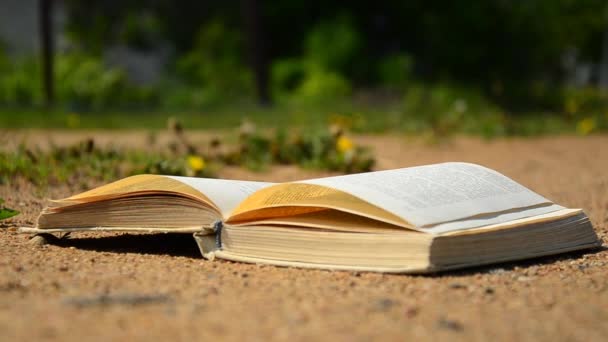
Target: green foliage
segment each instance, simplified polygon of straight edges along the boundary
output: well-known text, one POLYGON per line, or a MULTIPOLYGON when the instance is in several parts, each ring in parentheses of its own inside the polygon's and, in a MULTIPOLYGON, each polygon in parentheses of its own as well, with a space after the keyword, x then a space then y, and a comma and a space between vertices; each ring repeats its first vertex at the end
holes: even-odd
POLYGON ((608 92, 597 88, 588 87, 586 88, 566 88, 563 93, 563 111, 569 115, 576 118, 591 116, 601 116, 608 113, 608 92))
POLYGON ((8 208, 3 205, 4 201, 4 200, 0 198, 0 220, 2 220, 15 216, 19 214, 19 211, 8 208))
POLYGON ((206 103, 212 103, 222 99, 231 98, 238 96, 242 97, 252 93, 253 86, 251 73, 242 60, 242 41, 240 33, 235 30, 227 28, 222 21, 216 20, 200 28, 196 37, 193 49, 177 60, 176 67, 177 75, 187 83, 187 87, 178 88, 176 94, 169 94, 168 105, 182 105, 199 106, 206 103))
POLYGON ((24 58, 13 63, 3 56, 0 51, 0 74, 3 74, 0 78, 0 103, 24 105, 37 104, 41 103, 42 97, 39 64, 34 58, 24 58))
POLYGON ((48 149, 30 148, 23 144, 10 151, 0 150, 0 184, 9 183, 18 176, 42 187, 60 183, 81 184, 100 181, 107 182, 131 175, 140 173, 203 177, 214 177, 221 166, 226 164, 245 167, 251 170, 263 170, 270 164, 287 164, 348 173, 353 172, 370 171, 374 163, 374 158, 369 149, 357 145, 340 129, 336 130, 320 129, 288 135, 286 131, 278 130, 274 136, 259 133, 250 122, 241 126, 238 141, 235 145, 224 147, 219 139, 214 139, 206 144, 191 144, 180 123, 175 120, 170 120, 171 139, 166 146, 158 146, 154 135, 150 135, 149 144, 152 148, 148 150, 126 148, 100 147, 91 139, 84 140, 76 144, 67 146, 48 146, 48 149))
POLYGON ((21 145, 14 151, 0 152, 0 182, 5 183, 9 182, 11 178, 21 175, 33 183, 40 185, 45 185, 49 183, 65 182, 72 176, 84 175, 104 180, 114 179, 120 170, 120 161, 116 152, 112 150, 101 150, 94 148, 91 140, 67 147, 52 147, 50 151, 46 152, 36 149, 31 149, 21 145))
POLYGON ((346 73, 353 62, 360 47, 361 43, 360 35, 355 28, 350 17, 342 15, 332 20, 324 21, 316 25, 307 35, 305 39, 305 46, 304 57, 307 62, 313 64, 313 66, 339 73, 346 73))
POLYGON ((500 109, 481 95, 479 91, 467 88, 444 84, 432 86, 423 86, 419 85, 408 88, 404 99, 405 119, 411 119, 413 124, 409 129, 414 131, 419 130, 430 132, 434 138, 446 137, 456 132, 479 134, 489 137, 505 134, 505 118, 500 109))
POLYGON ((350 82, 340 74, 299 60, 282 60, 276 62, 273 66, 271 75, 273 94, 279 100, 285 100, 300 104, 309 104, 316 105, 329 103, 338 101, 345 98, 352 93, 352 87, 350 82))
POLYGON ((297 90, 307 76, 307 67, 305 62, 298 58, 279 59, 271 64, 271 86, 275 97, 284 98, 297 90))
POLYGON ((99 59, 88 56, 76 54, 59 55, 56 64, 56 82, 57 96, 60 102, 68 104, 72 107, 81 108, 97 108, 113 103, 121 103, 121 99, 127 90, 127 84, 126 75, 120 69, 107 69, 99 59))
POLYGON ((574 131, 574 125, 563 119, 557 116, 544 113, 534 113, 526 115, 510 116, 505 117, 503 121, 504 131, 507 136, 536 136, 550 134, 556 134, 574 131))
MULTIPOLYGON (((559 89, 563 80, 563 58, 566 52, 574 51, 580 63, 598 64, 601 54, 601 42, 606 26, 606 0, 575 1, 571 0, 489 1, 456 0, 447 2, 417 1, 384 1, 381 6, 362 1, 341 3, 310 1, 274 1, 259 3, 255 9, 261 16, 266 38, 260 38, 272 63, 273 92, 281 99, 299 99, 297 88, 308 79, 308 87, 319 91, 301 91, 307 99, 299 102, 314 102, 311 93, 331 97, 323 89, 338 89, 336 97, 341 96, 343 87, 317 85, 326 81, 333 85, 338 77, 352 89, 376 87, 404 88, 411 79, 408 71, 415 62, 417 81, 443 81, 473 85, 511 114, 560 110, 562 100, 559 89)), ((101 54, 106 46, 125 43, 135 48, 145 48, 158 42, 173 44, 177 67, 169 70, 169 78, 178 78, 178 82, 168 82, 162 85, 162 102, 169 107, 198 107, 207 103, 232 101, 235 95, 252 94, 249 71, 243 67, 241 33, 229 28, 234 23, 240 23, 255 11, 243 11, 238 2, 183 2, 178 6, 166 1, 84 1, 65 0, 69 38, 73 44, 92 54, 101 54)), ((10 98, 23 98, 16 90, 10 98)))
POLYGON ((242 127, 238 145, 236 149, 222 156, 225 162, 232 165, 242 165, 253 170, 263 170, 267 165, 274 163, 288 165, 294 164, 307 168, 321 169, 348 173, 370 171, 374 164, 375 160, 370 150, 364 147, 355 145, 351 139, 346 136, 342 128, 336 126, 328 128, 319 128, 307 130, 303 133, 297 132, 289 132, 283 129, 276 130, 275 136, 260 134, 249 122, 242 127))
POLYGON ((337 73, 318 68, 313 68, 309 70, 307 76, 293 94, 297 100, 309 103, 326 103, 337 98, 343 98, 351 93, 351 86, 348 80, 337 73))
POLYGON ((151 154, 141 156, 141 160, 137 164, 141 167, 134 167, 128 174, 155 174, 181 176, 200 177, 215 177, 215 173, 212 168, 203 166, 203 168, 195 167, 189 162, 190 158, 181 156, 176 157, 166 154, 151 154))
MULTIPOLYGON (((297 163, 305 167, 320 169, 324 169, 349 173, 365 172, 370 171, 375 163, 375 160, 369 149, 362 146, 358 146, 344 133, 342 129, 337 127, 333 130, 323 129, 308 131, 302 134, 296 136, 293 142, 296 152, 292 154, 297 163)), ((289 149, 289 144, 283 146, 289 149)))
POLYGON ((173 153, 151 152, 129 149, 120 149, 109 147, 98 147, 91 138, 70 146, 51 146, 50 150, 32 149, 22 144, 14 151, 0 151, 0 183, 8 183, 15 177, 20 176, 39 186, 68 182, 110 181, 133 174, 142 173, 159 173, 173 175, 203 175, 209 177, 213 176, 211 169, 204 170, 191 170, 186 156, 173 153))
MULTIPOLYGON (((58 102, 67 105, 72 108, 85 109, 97 109, 111 106, 130 105, 138 103, 155 104, 157 95, 152 87, 137 87, 129 83, 124 72, 119 69, 106 67, 99 58, 78 53, 66 53, 56 55, 55 89, 58 102)), ((33 58, 24 58, 12 63, 6 59, 0 58, 0 71, 3 75, 0 79, 0 104, 19 105, 38 105, 42 103, 41 67, 38 60, 33 58)))
POLYGON ((223 156, 223 160, 229 165, 239 165, 255 171, 262 171, 273 162, 273 154, 271 150, 271 140, 264 136, 255 133, 251 134, 243 134, 240 136, 238 144, 235 150, 223 156))
POLYGON ((207 89, 199 86, 176 83, 172 85, 174 86, 166 85, 163 87, 166 91, 161 99, 163 108, 173 109, 180 108, 201 108, 210 103, 217 102, 217 93, 212 90, 210 91, 207 89))
POLYGON ((608 130, 608 92, 598 89, 589 87, 580 89, 572 88, 568 88, 564 90, 563 99, 563 110, 569 118, 576 121, 576 133, 583 135, 587 135, 591 133, 608 130))
POLYGON ((413 64, 413 60, 410 56, 403 54, 393 54, 395 55, 390 55, 381 60, 378 65, 378 75, 382 85, 389 87, 389 88, 402 89, 412 81, 413 64))
POLYGON ((344 76, 352 66, 360 44, 360 38, 349 17, 339 16, 333 20, 321 22, 308 33, 305 42, 305 50, 302 57, 279 60, 272 64, 271 73, 272 88, 276 97, 289 99, 299 103, 326 103, 331 100, 343 98, 351 94, 352 90, 351 82, 344 76))
MULTIPOLYGON (((588 89, 563 91, 564 57, 569 52, 577 56, 575 63, 597 64, 602 54, 600 42, 606 27, 606 0, 465 1, 458 0, 445 3, 423 1, 389 2, 377 7, 358 0, 345 4, 314 1, 270 2, 259 5, 265 33, 261 39, 270 60, 271 91, 278 103, 296 105, 301 115, 321 116, 328 112, 340 111, 341 102, 356 101, 374 91, 382 96, 372 99, 376 104, 396 100, 385 96, 407 91, 415 98, 416 87, 424 88, 422 97, 431 99, 430 110, 421 105, 414 109, 407 102, 405 113, 377 111, 369 114, 379 124, 373 127, 404 127, 407 132, 432 130, 441 135, 450 130, 479 133, 486 135, 515 134, 543 131, 543 125, 533 122, 552 122, 548 127, 593 132, 605 129, 604 103, 590 104, 599 98, 588 89), (462 94, 445 95, 452 100, 442 100, 437 82, 455 85, 465 84, 475 89, 462 94), (467 109, 463 115, 450 109, 456 97, 464 99, 467 109), (480 102, 479 109, 470 103, 480 102)), ((59 105, 77 113, 112 108, 211 109, 215 105, 230 106, 234 101, 251 102, 253 91, 252 74, 244 61, 244 30, 238 26, 251 12, 240 12, 238 2, 188 2, 177 5, 161 1, 144 2, 86 1, 65 0, 69 52, 59 52, 56 57, 55 83, 59 105), (106 48, 118 44, 140 49, 171 45, 174 53, 163 82, 136 87, 128 81, 124 71, 104 65, 100 57, 106 48)), ((0 53, 0 105, 23 107, 41 105, 42 97, 39 57, 29 57, 11 61, 0 53)), ((129 120, 112 115, 110 126, 123 124, 129 120)), ((203 127, 210 119, 205 117, 191 120, 203 127)), ((238 122, 244 113, 230 117, 230 125, 238 122)))

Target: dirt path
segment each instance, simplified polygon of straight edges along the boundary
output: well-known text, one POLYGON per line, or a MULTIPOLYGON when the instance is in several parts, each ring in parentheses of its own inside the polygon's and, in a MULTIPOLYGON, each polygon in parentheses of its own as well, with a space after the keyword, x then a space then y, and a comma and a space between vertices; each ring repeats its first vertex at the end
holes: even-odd
MULTIPOLYGON (((0 184, 0 195, 11 206, 23 210, 23 215, 0 224, 0 305, 0 340, 136 340, 269 339, 311 340, 337 338, 341 340, 401 340, 412 338, 479 340, 608 340, 608 249, 531 260, 432 276, 408 276, 292 269, 202 260, 190 236, 154 235, 146 236, 79 234, 67 241, 33 247, 26 236, 18 235, 12 227, 33 223, 45 197, 62 197, 74 191, 65 185, 42 192, 30 184, 18 181, 10 186, 0 184)), ((600 237, 606 242, 608 231, 608 137, 566 137, 485 141, 460 138, 447 145, 431 146, 396 136, 358 137, 376 149, 379 169, 402 167, 452 160, 480 163, 500 171, 562 205, 585 208, 600 237)), ((224 169, 222 177, 281 181, 320 176, 324 174, 290 167, 277 167, 262 175, 237 169, 224 169)), ((98 141, 131 144, 145 141, 145 132, 92 133, 98 141)), ((82 138, 83 133, 55 133, 58 142, 82 138)), ((5 140, 16 141, 18 132, 4 133, 5 140)), ((42 141, 36 133, 30 132, 30 141, 42 141)))

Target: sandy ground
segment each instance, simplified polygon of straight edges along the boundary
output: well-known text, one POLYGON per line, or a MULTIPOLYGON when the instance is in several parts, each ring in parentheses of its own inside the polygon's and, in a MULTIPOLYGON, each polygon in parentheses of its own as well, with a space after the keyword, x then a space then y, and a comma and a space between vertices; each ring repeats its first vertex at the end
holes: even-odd
MULTIPOLYGON (((176 235, 75 234, 72 238, 40 246, 31 244, 28 237, 16 233, 14 227, 32 224, 46 197, 63 197, 74 191, 67 184, 43 191, 18 180, 10 186, 0 184, 0 196, 24 214, 0 224, 0 340, 152 340, 253 339, 303 340, 334 339, 351 341, 423 339, 607 341, 608 334, 608 252, 606 248, 430 276, 414 276, 308 270, 202 260, 191 237, 176 235)), ((466 138, 455 139, 449 144, 431 146, 398 136, 359 137, 358 141, 375 147, 379 170, 445 161, 466 161, 480 163, 500 171, 562 205, 585 208, 602 240, 607 241, 608 227, 608 136, 565 137, 484 141, 466 138)), ((5 148, 25 135, 33 143, 50 137, 61 144, 93 134, 97 140, 119 144, 145 144, 145 132, 119 133, 45 133, 33 132, 0 132, 6 140, 5 148)), ((320 176, 324 174, 290 167, 278 167, 262 174, 227 168, 221 172, 222 177, 281 181, 320 176)))

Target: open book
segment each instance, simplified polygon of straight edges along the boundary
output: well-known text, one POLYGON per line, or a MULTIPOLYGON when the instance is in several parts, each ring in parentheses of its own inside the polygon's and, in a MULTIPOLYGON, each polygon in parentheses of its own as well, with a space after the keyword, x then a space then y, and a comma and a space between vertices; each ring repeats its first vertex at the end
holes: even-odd
POLYGON ((389 272, 420 273, 534 257, 599 246, 599 241, 586 215, 579 209, 567 209, 556 204, 497 172, 479 165, 464 163, 445 163, 431 165, 277 184, 272 183, 153 175, 134 176, 67 198, 54 201, 41 212, 36 228, 21 228, 28 233, 106 230, 193 233, 204 257, 289 266, 389 272))

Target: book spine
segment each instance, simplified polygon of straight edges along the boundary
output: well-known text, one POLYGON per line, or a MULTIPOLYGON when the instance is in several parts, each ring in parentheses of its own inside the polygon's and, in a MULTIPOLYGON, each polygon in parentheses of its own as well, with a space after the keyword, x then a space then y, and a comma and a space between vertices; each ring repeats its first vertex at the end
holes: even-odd
POLYGON ((215 236, 216 246, 218 250, 222 250, 222 244, 221 235, 222 237, 223 222, 220 220, 216 220, 213 225, 213 229, 215 236))
POLYGON ((203 257, 208 260, 215 260, 215 252, 220 251, 222 247, 221 234, 222 236, 223 222, 219 220, 215 221, 211 227, 205 227, 202 231, 194 233, 193 236, 199 248, 203 257))

